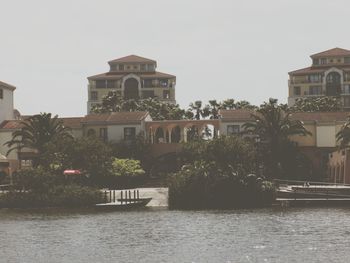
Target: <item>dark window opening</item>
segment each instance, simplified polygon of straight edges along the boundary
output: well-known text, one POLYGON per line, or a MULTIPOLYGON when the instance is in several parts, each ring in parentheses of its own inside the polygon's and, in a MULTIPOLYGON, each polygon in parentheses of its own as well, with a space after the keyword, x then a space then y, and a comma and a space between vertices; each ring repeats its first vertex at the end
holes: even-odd
POLYGON ((131 141, 129 140, 134 140, 136 137, 136 128, 134 127, 125 127, 124 130, 124 140, 131 141))

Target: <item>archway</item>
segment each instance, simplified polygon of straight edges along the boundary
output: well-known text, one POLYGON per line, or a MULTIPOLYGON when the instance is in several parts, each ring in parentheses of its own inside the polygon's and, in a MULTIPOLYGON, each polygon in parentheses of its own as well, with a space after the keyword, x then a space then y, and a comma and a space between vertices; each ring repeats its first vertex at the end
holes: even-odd
POLYGON ((124 97, 126 100, 131 99, 135 99, 135 100, 139 99, 139 93, 138 86, 139 84, 137 79, 133 78, 130 78, 126 80, 124 84, 124 97))
POLYGON ((180 143, 181 139, 181 128, 178 126, 174 127, 171 131, 171 142, 174 143, 180 143))
POLYGON ((340 95, 341 91, 341 75, 337 72, 331 72, 327 75, 326 80, 326 95, 329 96, 336 96, 340 95))
POLYGON ((155 143, 161 143, 165 142, 165 136, 163 128, 159 127, 158 127, 155 133, 155 143))

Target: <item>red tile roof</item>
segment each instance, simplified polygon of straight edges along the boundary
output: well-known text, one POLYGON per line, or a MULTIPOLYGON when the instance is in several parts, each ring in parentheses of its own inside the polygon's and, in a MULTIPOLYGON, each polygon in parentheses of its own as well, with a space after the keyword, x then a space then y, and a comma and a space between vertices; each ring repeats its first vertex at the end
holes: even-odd
POLYGON ((148 113, 149 112, 114 112, 116 113, 96 114, 90 114, 85 116, 82 121, 85 124, 93 124, 97 123, 106 124, 125 124, 138 123, 145 119, 147 117, 148 113))
POLYGON ((309 67, 293 71, 288 73, 290 75, 303 75, 315 73, 322 73, 326 71, 331 68, 335 67, 348 72, 349 70, 350 72, 350 67, 346 67, 335 65, 327 65, 329 66, 315 67, 309 67))
POLYGON ((236 110, 220 110, 219 113, 221 115, 221 119, 223 122, 232 121, 250 121, 254 119, 252 116, 253 111, 249 110, 242 109, 238 109, 236 110))
POLYGON ((1 81, 0 82, 0 87, 10 89, 11 90, 15 90, 16 88, 16 87, 1 81))
POLYGON ((124 63, 157 63, 155 62, 157 61, 146 58, 135 55, 131 55, 127 56, 120 58, 109 61, 108 63, 119 63, 117 62, 124 63))
POLYGON ((289 72, 288 74, 293 75, 301 75, 313 73, 320 73, 324 72, 329 68, 318 68, 308 67, 306 68, 305 68, 289 72))
POLYGON ((88 77, 88 80, 118 80, 129 74, 135 74, 142 78, 175 78, 176 76, 170 74, 159 72, 146 73, 142 72, 143 73, 137 72, 133 73, 133 72, 124 73, 120 74, 116 73, 107 72, 105 73, 104 73, 88 77))
POLYGON ((340 48, 334 48, 318 53, 314 54, 310 56, 311 58, 324 57, 328 57, 345 56, 350 56, 350 50, 348 50, 340 48))
POLYGON ((21 122, 21 120, 7 120, 3 121, 0 125, 0 131, 1 129, 8 130, 12 130, 21 129, 23 126, 21 122))
POLYGON ((82 127, 82 125, 81 123, 83 119, 83 117, 66 117, 64 118, 59 118, 59 120, 62 120, 65 127, 68 127, 72 129, 78 129, 82 127))

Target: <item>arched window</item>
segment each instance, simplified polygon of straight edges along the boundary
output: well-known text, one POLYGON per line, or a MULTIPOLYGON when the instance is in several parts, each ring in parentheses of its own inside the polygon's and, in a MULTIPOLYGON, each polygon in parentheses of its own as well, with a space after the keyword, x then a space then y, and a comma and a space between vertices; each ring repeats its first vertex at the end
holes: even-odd
POLYGON ((331 72, 327 75, 326 80, 326 95, 329 96, 336 96, 340 95, 341 91, 341 75, 337 72, 331 72))
POLYGON ((124 98, 128 100, 129 99, 139 99, 139 92, 138 88, 139 84, 137 79, 133 78, 130 78, 126 80, 124 84, 124 98))

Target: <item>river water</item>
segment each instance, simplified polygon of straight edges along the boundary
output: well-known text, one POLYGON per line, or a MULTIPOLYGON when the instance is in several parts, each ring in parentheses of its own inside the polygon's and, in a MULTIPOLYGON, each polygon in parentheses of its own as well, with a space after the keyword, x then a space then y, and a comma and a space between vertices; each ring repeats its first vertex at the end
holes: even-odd
POLYGON ((193 262, 350 262, 350 208, 302 208, 245 210, 225 211, 170 211, 166 209, 149 208, 141 211, 96 213, 90 210, 69 211, 65 210, 0 210, 0 262, 193 262))

